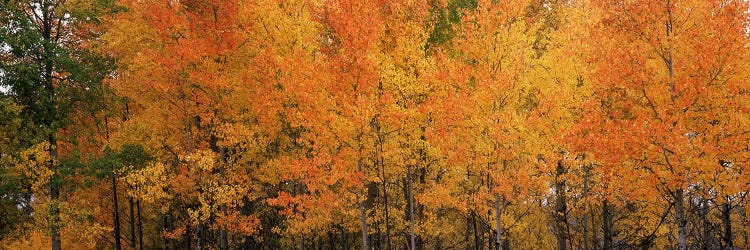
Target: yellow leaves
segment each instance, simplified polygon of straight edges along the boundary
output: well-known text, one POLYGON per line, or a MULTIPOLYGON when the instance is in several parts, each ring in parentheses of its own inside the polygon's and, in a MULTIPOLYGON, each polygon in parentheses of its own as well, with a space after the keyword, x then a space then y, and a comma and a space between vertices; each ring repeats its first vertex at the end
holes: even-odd
MULTIPOLYGON (((152 203, 157 204, 161 201, 170 199, 173 195, 169 193, 167 188, 173 176, 166 165, 160 162, 154 162, 148 164, 145 168, 134 171, 123 178, 127 184, 135 188, 129 190, 129 195, 133 197, 137 197, 148 203, 152 203)), ((166 211, 168 207, 166 206, 161 206, 162 211, 166 211)))
POLYGON ((259 126, 250 126, 239 123, 224 123, 217 128, 215 133, 221 140, 218 146, 235 147, 239 147, 248 150, 253 150, 266 143, 264 136, 259 126))
POLYGON ((240 1, 239 13, 238 14, 240 26, 247 32, 246 36, 258 41, 246 48, 250 49, 253 46, 264 44, 268 46, 280 55, 286 54, 298 49, 311 53, 317 48, 318 32, 320 28, 320 24, 313 21, 315 18, 306 4, 317 5, 319 1, 304 1, 296 0, 277 2, 279 1, 240 1))
POLYGON ((187 210, 188 215, 192 224, 196 225, 203 222, 207 221, 210 217, 212 213, 211 212, 211 208, 208 206, 206 206, 207 203, 203 196, 199 196, 198 198, 198 202, 200 205, 199 207, 195 209, 191 208, 187 210))
POLYGON ((300 194, 294 195, 287 192, 280 192, 276 198, 267 199, 268 204, 272 206, 276 206, 282 209, 280 214, 287 217, 286 224, 287 224, 286 233, 294 235, 308 235, 319 230, 325 230, 334 222, 338 220, 347 220, 355 218, 357 210, 351 205, 356 203, 349 202, 355 198, 352 194, 347 192, 339 193, 332 192, 332 190, 321 190, 313 194, 300 194))
POLYGON ((112 226, 105 225, 101 222, 93 221, 90 219, 95 216, 94 211, 90 208, 81 206, 80 204, 63 203, 65 204, 61 204, 61 221, 63 222, 62 235, 67 236, 66 242, 75 243, 70 247, 75 248, 83 248, 94 249, 99 243, 100 237, 103 235, 111 234, 113 230, 112 226))
POLYGON ((196 150, 196 151, 183 157, 182 161, 183 160, 190 166, 193 171, 198 171, 209 172, 213 171, 216 166, 217 157, 216 153, 210 150, 196 150))
MULTIPOLYGON (((135 116, 113 141, 141 140, 155 153, 156 161, 125 176, 130 195, 166 210, 173 202, 189 204, 189 224, 215 223, 239 234, 252 235, 260 230, 260 218, 236 212, 243 205, 264 200, 286 219, 270 230, 285 235, 309 235, 339 225, 349 232, 357 230, 358 202, 368 201, 367 221, 384 229, 382 208, 398 209, 405 204, 400 188, 410 166, 415 199, 425 209, 416 224, 418 233, 452 239, 461 238, 459 224, 465 215, 487 209, 495 194, 503 194, 511 204, 502 219, 514 222, 510 237, 517 248, 551 248, 547 236, 534 239, 528 235, 550 235, 542 222, 546 212, 532 203, 546 199, 557 160, 574 171, 556 176, 576 186, 584 182, 578 166, 591 162, 602 162, 591 172, 592 193, 609 198, 655 196, 653 186, 664 182, 670 187, 685 186, 691 177, 705 181, 720 171, 718 184, 727 184, 726 192, 741 192, 741 184, 728 184, 742 173, 716 166, 718 159, 745 159, 748 153, 735 153, 747 138, 715 139, 742 133, 750 122, 748 118, 703 109, 726 109, 746 114, 750 109, 743 100, 721 100, 741 92, 748 76, 715 72, 744 72, 741 63, 720 64, 719 59, 730 61, 741 56, 715 52, 724 45, 742 53, 722 32, 715 32, 725 20, 686 20, 687 25, 711 24, 710 29, 681 30, 682 34, 663 39, 663 20, 636 2, 613 5, 577 1, 541 6, 535 1, 479 1, 475 8, 458 8, 461 18, 454 28, 458 34, 437 50, 428 40, 434 25, 431 7, 450 8, 448 1, 258 1, 227 2, 218 8, 220 22, 186 2, 163 5, 123 1, 129 11, 118 13, 107 39, 123 67, 113 85, 122 96, 132 98, 135 116), (668 49, 674 52, 677 94, 664 87, 670 76, 660 51, 668 49), (636 11, 632 23, 618 12, 620 7, 636 11), (645 162, 659 162, 648 172, 640 167, 645 162), (673 169, 663 167, 665 158, 675 163, 673 169), (705 82, 721 86, 726 80, 731 88, 708 86, 705 82), (384 207, 383 192, 388 192, 390 200, 384 207), (695 139, 683 136, 695 131, 695 139)), ((43 145, 21 157, 24 174, 42 180, 33 188, 42 190, 50 177, 43 145)), ((397 230, 406 230, 406 218, 389 218, 397 230)), ((180 226, 167 236, 176 238, 187 232, 180 226)))
POLYGON ((415 195, 415 200, 420 204, 424 205, 429 208, 437 210, 446 209, 455 209, 463 213, 468 213, 468 207, 467 202, 462 192, 464 191, 457 188, 458 184, 451 179, 443 183, 436 183, 424 189, 424 191, 415 195))
POLYGON ((26 176, 32 180, 32 190, 37 194, 41 196, 49 192, 49 182, 50 182, 55 170, 52 168, 58 165, 57 159, 53 159, 50 155, 49 149, 50 149, 49 143, 45 141, 34 145, 26 150, 21 151, 19 159, 16 162, 15 168, 21 175, 26 176))

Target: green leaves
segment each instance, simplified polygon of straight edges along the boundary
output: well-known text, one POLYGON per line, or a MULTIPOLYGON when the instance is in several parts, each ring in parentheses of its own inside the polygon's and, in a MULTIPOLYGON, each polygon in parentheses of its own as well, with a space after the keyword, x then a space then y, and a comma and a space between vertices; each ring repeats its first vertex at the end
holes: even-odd
POLYGON ((126 144, 117 149, 113 149, 108 146, 106 146, 102 155, 88 162, 86 166, 90 169, 87 171, 98 178, 109 178, 113 176, 123 176, 128 174, 133 171, 146 167, 148 162, 152 161, 152 157, 140 145, 126 144))

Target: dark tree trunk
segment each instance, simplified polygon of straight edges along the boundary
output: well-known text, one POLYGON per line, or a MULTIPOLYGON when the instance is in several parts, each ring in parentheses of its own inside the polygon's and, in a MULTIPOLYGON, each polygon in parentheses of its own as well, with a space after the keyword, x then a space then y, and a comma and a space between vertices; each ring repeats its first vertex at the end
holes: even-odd
MULTIPOLYGON (((366 215, 365 200, 359 202, 360 216, 361 229, 362 247, 363 250, 369 250, 368 239, 368 231, 366 215)), ((357 170, 361 172, 363 171, 363 166, 362 159, 361 156, 357 163, 357 170)), ((364 183, 360 191, 362 195, 366 194, 365 186, 364 183)))
POLYGON ((329 248, 330 250, 334 250, 335 248, 335 236, 331 229, 328 233, 327 231, 328 238, 328 242, 329 248))
POLYGON ((341 244, 343 248, 348 250, 349 248, 347 238, 348 238, 347 235, 346 231, 342 228, 341 229, 341 244))
POLYGON ((703 226, 703 236, 702 234, 703 242, 703 249, 706 250, 713 249, 714 245, 713 238, 711 235, 711 228, 712 226, 708 218, 710 210, 710 205, 708 199, 703 199, 702 202, 701 213, 700 213, 703 226))
POLYGON ((137 242, 135 227, 136 229, 135 213, 134 202, 132 198, 128 198, 129 218, 129 245, 131 249, 136 249, 136 240, 137 242))
POLYGON ((731 212, 732 208, 727 196, 727 200, 722 206, 722 212, 723 236, 722 236, 726 249, 734 249, 732 231, 731 212))
POLYGON ((387 178, 385 175, 385 171, 382 162, 381 163, 381 169, 383 177, 383 185, 384 203, 385 221, 386 233, 385 237, 386 243, 386 250, 390 250, 391 248, 391 239, 390 224, 389 211, 388 190, 386 185, 387 183, 387 178))
POLYGON ((61 245, 59 227, 60 222, 59 211, 59 204, 57 203, 60 194, 59 187, 55 184, 53 179, 50 185, 50 195, 52 202, 52 206, 50 218, 50 225, 52 245, 52 250, 61 250, 61 245))
POLYGON ((192 249, 192 231, 190 226, 185 226, 186 229, 184 234, 183 235, 183 239, 184 249, 192 249))
MULTIPOLYGON (((588 213, 583 213, 582 223, 583 231, 583 250, 588 250, 590 249, 589 245, 590 241, 589 236, 589 222, 588 213)), ((589 190, 589 185, 592 165, 584 165, 584 176, 583 199, 587 201, 589 190)))
POLYGON ((414 250, 416 249, 416 244, 414 230, 414 208, 413 193, 411 173, 411 164, 407 164, 407 174, 408 198, 409 220, 410 224, 409 235, 410 245, 409 249, 414 250))
POLYGON ((613 249, 613 229, 612 208, 607 199, 604 199, 602 203, 602 217, 603 239, 603 249, 608 250, 613 249))
POLYGON ((144 249, 143 244, 143 233, 142 226, 141 207, 139 199, 137 202, 136 200, 136 205, 138 212, 137 211, 138 229, 138 235, 139 249, 142 250, 144 249))
POLYGON ((466 228, 464 231, 464 242, 466 242, 464 249, 466 250, 470 250, 471 248, 469 244, 471 237, 472 228, 473 214, 471 214, 472 216, 466 216, 466 219, 465 224, 466 228))
POLYGON ((555 211, 557 238, 557 250, 566 250, 568 241, 567 232, 568 227, 567 218, 567 204, 565 192, 566 186, 566 182, 562 175, 566 172, 562 162, 558 162, 556 170, 555 181, 556 208, 555 211))
POLYGON ((675 219, 677 224, 678 230, 678 235, 677 250, 687 250, 688 246, 687 245, 687 221, 684 204, 684 191, 681 189, 679 189, 674 192, 675 219))
MULTIPOLYGON (((220 250, 228 250, 228 233, 226 227, 222 226, 219 229, 220 250)), ((222 205, 221 208, 222 214, 223 212, 226 216, 227 210, 227 209, 226 205, 222 205)))
POLYGON ((475 250, 479 250, 479 248, 482 244, 479 238, 479 229, 477 226, 477 213, 476 213, 473 211, 471 211, 471 223, 474 227, 474 248, 475 250))
POLYGON ((196 228, 196 232, 197 240, 196 244, 197 250, 203 250, 204 244, 204 240, 203 236, 204 232, 204 227, 203 223, 199 223, 197 227, 196 228))
POLYGON ((42 37, 45 42, 43 45, 44 53, 44 73, 43 78, 47 101, 46 108, 48 113, 44 124, 50 131, 48 135, 49 151, 51 159, 49 167, 53 172, 52 179, 50 182, 50 196, 52 204, 50 223, 51 238, 53 250, 61 250, 60 231, 59 232, 60 221, 58 200, 60 195, 60 189, 57 178, 58 172, 55 163, 58 157, 57 144, 54 125, 56 118, 55 88, 53 82, 54 55, 52 45, 54 41, 52 39, 52 21, 54 14, 51 6, 48 6, 49 1, 43 1, 41 5, 42 19, 42 37))
POLYGON ((115 175, 113 175, 112 179, 113 199, 114 203, 113 212, 114 225, 114 229, 115 249, 120 250, 121 250, 121 239, 120 241, 121 235, 120 229, 119 212, 118 198, 117 189, 117 179, 115 175))
POLYGON ((243 249, 248 250, 252 250, 256 249, 256 243, 254 239, 250 236, 244 236, 243 245, 243 249))

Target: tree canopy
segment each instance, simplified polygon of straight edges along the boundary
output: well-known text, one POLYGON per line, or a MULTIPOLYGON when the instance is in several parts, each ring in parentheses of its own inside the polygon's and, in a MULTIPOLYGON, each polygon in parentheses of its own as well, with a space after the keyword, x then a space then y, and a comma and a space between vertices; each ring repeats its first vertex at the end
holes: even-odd
POLYGON ((746 196, 750 182, 750 3, 730 0, 579 0, 575 1, 409 0, 0 0, 0 249, 587 249, 744 249, 750 247, 746 196))

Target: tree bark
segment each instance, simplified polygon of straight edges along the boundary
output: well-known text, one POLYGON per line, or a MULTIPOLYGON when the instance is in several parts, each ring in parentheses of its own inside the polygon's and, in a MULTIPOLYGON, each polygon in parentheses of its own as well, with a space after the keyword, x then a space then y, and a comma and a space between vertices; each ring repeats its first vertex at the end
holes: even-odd
MULTIPOLYGON (((168 230, 170 229, 168 215, 169 214, 165 213, 162 218, 163 230, 168 230)), ((170 249, 168 250, 175 249, 174 243, 173 245, 172 240, 165 237, 162 237, 164 241, 165 249, 170 249)))
POLYGON ((722 206, 722 214, 723 234, 722 236, 726 249, 734 249, 732 233, 731 216, 731 212, 732 208, 729 200, 727 196, 727 200, 722 206))
POLYGON ((196 247, 197 250, 203 250, 204 244, 203 235, 204 227, 203 223, 199 223, 196 228, 196 234, 197 238, 196 247))
MULTIPOLYGON (((60 213, 59 206, 59 202, 60 190, 54 178, 57 174, 56 167, 53 166, 53 179, 50 183, 50 195, 52 206, 50 218, 50 226, 52 246, 52 250, 61 250, 61 244, 59 227, 61 223, 59 213, 60 213)), ((57 153, 56 146, 50 146, 50 153, 53 159, 57 159, 57 153)), ((54 136, 50 136, 50 141, 56 145, 56 140, 55 142, 54 136)))
POLYGON ((703 227, 703 236, 702 234, 703 242, 703 249, 708 250, 713 248, 713 240, 711 236, 711 224, 708 217, 710 210, 710 205, 708 199, 703 199, 702 202, 701 212, 701 216, 703 227))
POLYGON ((49 149, 50 155, 53 160, 50 163, 53 173, 52 179, 50 182, 50 195, 52 206, 50 218, 50 224, 52 247, 53 250, 61 250, 61 244, 59 227, 61 222, 60 219, 59 200, 60 192, 60 188, 57 183, 56 176, 57 178, 57 167, 54 162, 56 161, 58 155, 56 150, 57 144, 54 135, 49 135, 49 142, 50 144, 49 149))
POLYGON ((42 1, 41 7, 42 17, 42 37, 44 41, 43 46, 44 52, 43 61, 44 67, 43 84, 48 98, 46 106, 48 112, 45 123, 45 126, 50 130, 48 135, 49 151, 51 159, 49 166, 53 173, 50 183, 50 197, 52 205, 50 223, 51 239, 52 243, 51 246, 53 250, 60 250, 61 246, 59 226, 60 222, 59 209, 59 201, 60 189, 57 182, 58 173, 56 163, 58 157, 57 142, 53 125, 57 115, 55 97, 55 90, 53 82, 53 78, 54 58, 52 45, 52 28, 53 10, 48 1, 42 1))
POLYGON ((472 221, 474 237, 475 245, 475 250, 479 250, 481 245, 482 245, 479 237, 479 230, 477 225, 477 221, 476 217, 477 217, 476 212, 473 211, 473 209, 471 213, 472 217, 472 221))
POLYGON ((677 189, 674 193, 675 214, 675 218, 678 229, 678 235, 677 250, 687 250, 688 246, 687 245, 687 220, 685 212, 684 203, 684 193, 682 189, 677 189))
POLYGON ((568 241, 567 236, 567 230, 568 226, 567 219, 567 203, 565 195, 566 183, 562 175, 566 172, 562 162, 558 162, 556 170, 556 177, 555 186, 556 204, 555 215, 557 227, 557 250, 566 250, 568 241))
MULTIPOLYGON (((381 167, 383 182, 384 203, 385 221, 386 233, 385 237, 386 243, 386 250, 390 250, 391 248, 391 238, 390 225, 389 210, 389 206, 387 185, 387 178, 385 172, 384 165, 381 158, 381 167)), ((382 143, 381 145, 381 153, 382 151, 382 143)))
MULTIPOLYGON (((228 235, 227 230, 225 226, 221 226, 219 229, 220 245, 220 250, 228 250, 228 235)), ((224 213, 225 216, 227 212, 227 207, 224 203, 221 207, 222 213, 224 213)))
POLYGON ((136 249, 136 244, 137 238, 136 240, 135 223, 136 223, 135 218, 135 209, 134 207, 135 205, 132 197, 128 199, 129 215, 129 245, 131 249, 136 249))
POLYGON ((185 226, 185 230, 186 229, 182 236, 183 236, 183 239, 184 249, 192 249, 192 231, 190 226, 185 226))
POLYGON ((501 197, 500 195, 496 193, 495 196, 495 209, 496 231, 496 249, 499 250, 503 250, 503 242, 502 238, 503 232, 503 228, 501 212, 501 197))
POLYGON ((390 250, 391 248, 391 242, 390 221, 389 210, 388 191, 387 186, 388 178, 386 174, 384 161, 383 156, 384 151, 383 148, 383 140, 380 125, 376 126, 378 138, 377 144, 379 152, 378 159, 378 163, 380 168, 381 176, 382 180, 383 180, 382 184, 384 201, 385 229, 386 232, 385 237, 385 249, 390 250))
POLYGON ((409 228, 410 240, 410 248, 411 250, 415 250, 416 248, 416 244, 414 232, 414 206, 412 182, 411 173, 411 164, 407 164, 407 174, 408 196, 409 212, 410 230, 409 228))
MULTIPOLYGON (((365 200, 361 200, 359 203, 360 211, 361 232, 362 242, 362 250, 369 250, 368 241, 368 232, 366 214, 365 204, 365 200)), ((357 163, 357 170, 362 173, 363 170, 363 166, 361 155, 357 163)), ((363 197, 366 193, 365 190, 365 186, 363 182, 360 192, 363 197)))
MULTIPOLYGON (((582 223, 583 231, 583 250, 589 250, 589 241, 590 243, 589 234, 589 225, 588 227, 589 222, 588 213, 583 213, 582 223)), ((590 178, 592 165, 583 165, 584 171, 584 177, 583 198, 585 200, 587 200, 588 196, 590 178)))
POLYGON ((138 229, 138 233, 139 249, 142 250, 143 250, 143 233, 142 226, 141 207, 139 199, 137 202, 136 200, 136 205, 138 212, 137 211, 138 229))
POLYGON ((604 199, 602 203, 602 218, 603 238, 604 236, 603 243, 603 249, 608 250, 613 249, 613 229, 612 208, 607 199, 604 199))
POLYGON ((464 248, 465 250, 469 250, 471 249, 469 244, 468 243, 471 239, 472 226, 473 216, 472 218, 473 214, 472 212, 471 216, 466 216, 465 225, 466 227, 464 231, 464 242, 468 242, 466 243, 464 248))
POLYGON ((121 250, 121 239, 120 241, 121 235, 120 229, 119 214, 119 209, 118 200, 116 175, 113 175, 111 181, 112 179, 113 197, 114 202, 113 213, 114 225, 114 229, 115 249, 120 250, 121 250))

